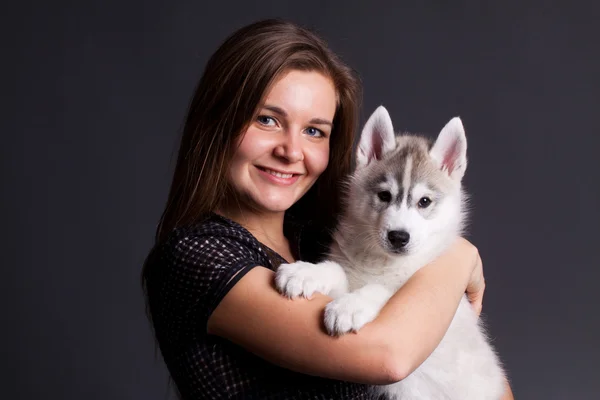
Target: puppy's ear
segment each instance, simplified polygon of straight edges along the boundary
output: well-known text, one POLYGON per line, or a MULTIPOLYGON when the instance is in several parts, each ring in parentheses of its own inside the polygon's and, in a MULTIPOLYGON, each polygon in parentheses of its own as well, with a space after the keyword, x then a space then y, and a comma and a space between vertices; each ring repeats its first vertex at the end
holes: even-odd
POLYGON ((373 113, 367 121, 362 131, 360 140, 356 156, 357 168, 362 168, 368 165, 374 160, 380 160, 389 152, 393 150, 396 146, 395 136, 391 119, 387 110, 383 106, 379 106, 373 113))
POLYGON ((463 177, 467 167, 467 159, 466 155, 467 147, 467 143, 464 128, 460 117, 454 117, 446 124, 439 134, 434 145, 430 151, 431 156, 441 170, 446 172, 453 180, 460 182, 463 177))

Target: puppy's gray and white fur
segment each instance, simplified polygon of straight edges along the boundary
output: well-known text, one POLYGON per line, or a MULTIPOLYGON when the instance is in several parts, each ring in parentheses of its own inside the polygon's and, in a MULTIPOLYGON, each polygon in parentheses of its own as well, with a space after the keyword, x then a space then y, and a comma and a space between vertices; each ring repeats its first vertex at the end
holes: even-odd
MULTIPOLYGON (((424 137, 410 134, 395 135, 388 111, 380 105, 365 124, 356 155, 357 168, 348 183, 345 209, 335 232, 327 261, 316 264, 297 262, 280 266, 276 276, 276 285, 281 292, 289 297, 310 296, 317 290, 335 299, 325 307, 325 325, 330 334, 339 335, 358 330, 374 319, 391 296, 420 268, 440 256, 463 231, 466 217, 466 197, 461 184, 467 165, 467 142, 461 120, 457 116, 446 123, 434 143, 424 137)), ((499 400, 505 389, 503 368, 486 335, 485 328, 464 296, 445 336, 431 355, 409 376, 397 383, 372 388, 378 394, 385 392, 390 399, 499 400)))

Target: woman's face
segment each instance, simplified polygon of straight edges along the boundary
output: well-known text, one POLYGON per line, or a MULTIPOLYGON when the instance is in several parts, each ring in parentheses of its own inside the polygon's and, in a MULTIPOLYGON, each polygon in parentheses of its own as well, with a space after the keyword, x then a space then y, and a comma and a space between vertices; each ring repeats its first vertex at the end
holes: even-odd
POLYGON ((291 70, 280 77, 272 87, 258 113, 258 117, 252 122, 240 141, 230 166, 229 180, 234 189, 255 208, 262 212, 282 212, 288 209, 308 191, 328 165, 330 136, 336 107, 336 91, 330 79, 317 72, 291 70))

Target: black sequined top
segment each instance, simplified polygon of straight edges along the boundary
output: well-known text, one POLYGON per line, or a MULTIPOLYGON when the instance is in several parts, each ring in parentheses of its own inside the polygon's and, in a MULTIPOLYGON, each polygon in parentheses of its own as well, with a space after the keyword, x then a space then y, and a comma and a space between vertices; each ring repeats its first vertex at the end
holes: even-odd
MULTIPOLYGON (((281 256, 261 243, 247 230, 235 222, 212 213, 209 218, 194 226, 175 230, 163 244, 156 247, 148 267, 147 280, 148 299, 156 335, 163 357, 173 380, 183 399, 343 399, 354 400, 370 398, 368 386, 305 375, 282 368, 268 362, 223 338, 207 334, 206 326, 209 317, 226 294, 254 266, 262 266, 275 270, 279 264, 286 262, 281 256)), ((300 259, 309 261, 316 256, 302 251, 303 233, 299 224, 286 224, 286 235, 300 259)), ((314 243, 314 235, 310 235, 305 244, 314 243)))

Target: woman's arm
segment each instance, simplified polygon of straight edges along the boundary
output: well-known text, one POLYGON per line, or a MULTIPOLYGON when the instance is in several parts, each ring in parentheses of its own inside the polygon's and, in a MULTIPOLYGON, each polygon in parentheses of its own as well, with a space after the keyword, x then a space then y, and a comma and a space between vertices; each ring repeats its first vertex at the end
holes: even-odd
POLYGON ((439 344, 451 321, 466 289, 476 292, 483 291, 480 260, 476 249, 462 238, 448 251, 434 262, 422 268, 393 296, 373 322, 364 326, 359 332, 338 337, 329 336, 322 325, 324 308, 331 298, 316 293, 311 300, 301 299, 290 300, 279 294, 274 285, 274 272, 262 267, 256 267, 241 278, 222 300, 210 317, 208 323, 208 333, 224 337, 275 364, 302 373, 336 379, 371 384, 389 384, 401 380, 417 368, 439 344))

